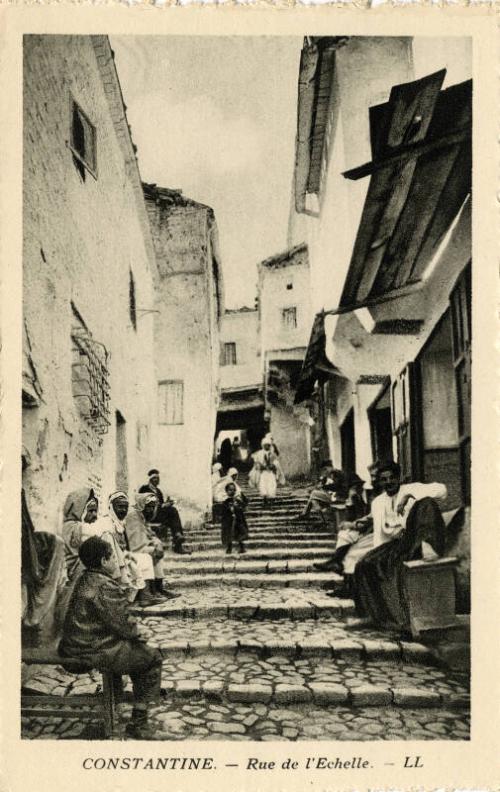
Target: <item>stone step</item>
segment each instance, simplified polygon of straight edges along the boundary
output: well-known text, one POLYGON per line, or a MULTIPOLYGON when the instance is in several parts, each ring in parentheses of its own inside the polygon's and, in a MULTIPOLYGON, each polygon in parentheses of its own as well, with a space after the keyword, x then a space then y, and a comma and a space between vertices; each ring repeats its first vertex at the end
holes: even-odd
POLYGON ((160 616, 164 619, 177 619, 206 620, 211 618, 238 619, 250 621, 291 619, 297 621, 327 617, 345 619, 354 615, 354 603, 350 600, 327 597, 324 591, 304 588, 284 589, 263 588, 257 591, 228 585, 224 583, 217 587, 205 587, 201 598, 198 590, 191 588, 184 589, 176 588, 178 598, 146 609, 133 607, 134 614, 143 618, 160 616))
POLYGON ((176 574, 170 573, 167 578, 169 587, 175 590, 206 587, 223 585, 238 586, 244 588, 299 588, 314 587, 320 589, 324 583, 334 580, 341 580, 341 578, 329 572, 284 572, 261 574, 263 573, 226 572, 221 579, 221 574, 209 573, 204 575, 180 573, 176 574))
POLYGON ((165 658, 173 653, 191 657, 208 654, 212 652, 224 654, 238 658, 241 653, 253 653, 264 658, 277 655, 300 659, 312 657, 339 660, 357 661, 361 660, 435 664, 435 658, 430 650, 421 643, 403 641, 397 636, 374 630, 347 631, 345 621, 330 614, 320 614, 316 620, 308 619, 301 621, 290 619, 280 620, 278 632, 275 621, 268 619, 247 621, 241 619, 212 616, 195 622, 187 618, 172 621, 161 617, 144 615, 141 621, 142 629, 148 640, 149 644, 159 648, 165 658))
MULTIPOLYGON (((166 577, 185 575, 225 575, 229 573, 246 574, 286 574, 302 572, 316 572, 313 566, 314 560, 308 559, 278 559, 272 558, 265 560, 248 559, 247 554, 240 555, 236 553, 229 555, 225 554, 221 557, 211 560, 198 560, 188 556, 178 556, 187 561, 179 562, 170 559, 163 564, 164 573, 166 577)), ((329 552, 325 552, 317 560, 326 560, 329 552)))
MULTIPOLYGON (((334 548, 334 542, 328 539, 312 539, 308 536, 299 536, 292 539, 279 537, 267 538, 249 539, 245 541, 245 546, 247 550, 258 548, 269 548, 297 550, 309 548, 317 548, 323 550, 327 553, 332 553, 334 548)), ((220 538, 215 535, 188 542, 188 547, 195 552, 222 548, 220 538)))
MULTIPOLYGON (((335 543, 326 539, 313 539, 309 540, 305 539, 293 540, 289 539, 284 541, 279 536, 271 539, 267 538, 261 539, 248 539, 244 542, 249 555, 253 549, 262 548, 276 550, 277 555, 274 557, 278 558, 281 551, 290 550, 295 558, 300 558, 300 550, 315 549, 330 556, 335 547, 335 543), (292 551, 297 550, 296 554, 292 551)), ((186 546, 195 553, 199 552, 210 551, 221 549, 221 543, 220 538, 216 534, 207 538, 188 542, 186 546)))
MULTIPOLYGON (((243 559, 247 561, 265 560, 263 561, 310 559, 314 561, 318 561, 322 560, 330 555, 332 551, 332 546, 308 547, 301 544, 296 547, 259 548, 248 550, 243 559)), ((164 560, 168 563, 174 563, 188 565, 194 562, 222 560, 228 560, 224 550, 220 545, 220 542, 216 540, 214 549, 194 551, 191 556, 169 553, 165 555, 164 560)))
MULTIPOLYGON (((333 659, 313 656, 295 659, 282 655, 275 655, 266 659, 257 659, 253 652, 241 652, 229 662, 227 657, 216 652, 194 656, 170 655, 163 661, 162 686, 169 701, 196 701, 202 699, 224 703, 294 705, 312 703, 319 706, 341 706, 356 709, 363 707, 417 709, 422 708, 467 710, 471 702, 467 683, 463 678, 450 676, 441 670, 410 663, 375 660, 333 659)), ((61 684, 59 667, 40 668, 37 676, 30 681, 30 690, 56 695, 67 686, 63 694, 69 703, 72 696, 97 691, 99 683, 91 674, 81 675, 61 684)))
MULTIPOLYGON (((327 531, 305 531, 299 527, 295 530, 291 529, 287 526, 276 526, 272 528, 249 526, 249 539, 256 538, 262 539, 269 538, 281 538, 284 544, 289 540, 318 540, 329 541, 333 546, 335 543, 335 538, 333 534, 327 531)), ((215 526, 205 529, 193 530, 186 534, 186 538, 188 542, 195 542, 206 538, 208 539, 220 536, 221 526, 215 526)))

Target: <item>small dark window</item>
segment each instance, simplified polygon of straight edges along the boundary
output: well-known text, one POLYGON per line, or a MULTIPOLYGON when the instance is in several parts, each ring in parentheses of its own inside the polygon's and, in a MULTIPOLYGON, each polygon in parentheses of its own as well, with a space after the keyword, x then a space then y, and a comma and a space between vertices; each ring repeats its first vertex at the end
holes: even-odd
POLYGON ((85 171, 88 170, 95 178, 97 175, 96 129, 83 111, 76 102, 72 101, 71 120, 71 132, 70 147, 73 154, 75 165, 85 181, 85 171))
POLYGON ((297 307, 290 307, 288 308, 282 309, 281 314, 282 326, 287 329, 297 329, 297 307))
POLYGON ((236 342, 229 342, 224 344, 223 357, 222 365, 226 366, 233 365, 237 365, 236 350, 236 342))
POLYGON ((135 288, 135 282, 133 274, 131 270, 129 270, 129 308, 131 324, 136 331, 137 329, 136 299, 135 288))
POLYGON ((292 290, 293 288, 293 282, 288 282, 286 285, 286 289, 288 290, 292 290))

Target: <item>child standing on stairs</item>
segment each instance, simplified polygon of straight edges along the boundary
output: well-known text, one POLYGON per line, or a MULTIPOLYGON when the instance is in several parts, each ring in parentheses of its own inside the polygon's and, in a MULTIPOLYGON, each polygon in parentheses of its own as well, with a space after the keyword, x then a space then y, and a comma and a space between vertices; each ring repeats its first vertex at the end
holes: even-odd
POLYGON ((222 505, 221 510, 221 534, 222 544, 228 554, 232 553, 233 542, 238 542, 238 551, 240 554, 246 552, 243 541, 248 537, 248 528, 244 512, 246 504, 246 499, 242 492, 237 494, 236 486, 232 481, 226 485, 225 489, 227 496, 222 505))

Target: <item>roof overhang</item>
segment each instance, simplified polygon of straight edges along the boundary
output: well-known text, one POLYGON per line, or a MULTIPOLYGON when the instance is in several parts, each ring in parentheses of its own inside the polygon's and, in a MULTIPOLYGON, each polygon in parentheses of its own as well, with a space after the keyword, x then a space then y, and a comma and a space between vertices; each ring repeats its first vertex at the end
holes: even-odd
POLYGON ((315 194, 319 192, 324 143, 330 108, 331 89, 333 76, 335 50, 347 42, 347 37, 333 37, 306 37, 301 55, 298 88, 298 105, 294 180, 295 210, 300 213, 309 213, 306 199, 308 194, 315 194))
POLYGON ((468 81, 441 91, 446 69, 416 81, 393 87, 388 103, 370 109, 373 161, 345 173, 346 178, 355 179, 370 175, 370 183, 338 312, 345 312, 404 295, 419 287, 427 269, 440 244, 459 214, 471 191, 472 163, 472 82, 468 81))

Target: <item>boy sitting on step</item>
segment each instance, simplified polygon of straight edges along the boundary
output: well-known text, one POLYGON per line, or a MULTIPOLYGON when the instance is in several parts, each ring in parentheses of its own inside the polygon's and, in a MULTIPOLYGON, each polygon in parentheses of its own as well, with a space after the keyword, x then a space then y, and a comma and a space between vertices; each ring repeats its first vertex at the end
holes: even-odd
POLYGON ((248 528, 244 512, 247 501, 243 493, 237 493, 236 485, 231 481, 225 486, 226 497, 221 507, 221 534, 222 544, 226 550, 226 554, 232 554, 233 542, 238 542, 238 551, 240 554, 246 552, 243 541, 248 537, 248 528))

